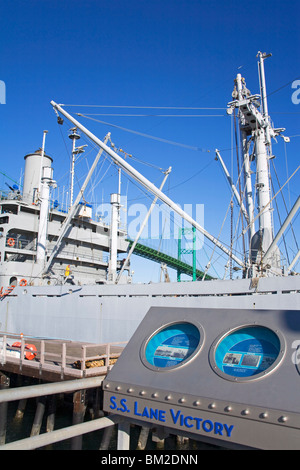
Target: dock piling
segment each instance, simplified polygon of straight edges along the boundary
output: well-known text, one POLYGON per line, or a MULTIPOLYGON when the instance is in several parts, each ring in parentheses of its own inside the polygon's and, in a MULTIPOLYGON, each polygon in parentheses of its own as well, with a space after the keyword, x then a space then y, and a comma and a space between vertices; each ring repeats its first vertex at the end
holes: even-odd
POLYGON ((13 419, 20 421, 23 419, 24 414, 27 403, 27 399, 21 399, 19 402, 18 407, 15 414, 15 418, 13 419))
POLYGON ((165 442, 165 437, 166 439, 167 435, 165 435, 164 431, 162 428, 158 427, 159 428, 154 428, 152 432, 152 441, 156 443, 156 446, 157 450, 164 450, 165 442))
POLYGON ((45 410, 47 397, 46 396, 42 396, 38 398, 37 406, 34 421, 32 427, 30 437, 34 436, 39 435, 45 410))
POLYGON ((100 445, 99 450, 108 450, 112 437, 114 429, 114 426, 110 426, 105 429, 103 435, 102 440, 100 445))
POLYGON ((146 427, 143 426, 141 429, 138 440, 137 446, 137 450, 145 450, 149 434, 150 428, 146 427))
MULTIPOLYGON (((4 402, 5 403, 0 403, 0 445, 1 445, 5 444, 6 436, 7 416, 7 412, 8 404, 4 402)), ((4 374, 0 373, 0 390, 6 389, 9 388, 10 384, 10 379, 6 376, 4 374)))
POLYGON ((56 395, 53 395, 48 397, 48 404, 47 415, 46 432, 52 432, 54 429, 55 422, 56 406, 56 395))
MULTIPOLYGON (((73 395, 73 425, 82 423, 84 420, 84 418, 86 410, 86 390, 78 390, 80 391, 76 391, 73 395)), ((74 437, 72 440, 71 449, 74 450, 81 450, 82 446, 82 435, 81 435, 74 437)))

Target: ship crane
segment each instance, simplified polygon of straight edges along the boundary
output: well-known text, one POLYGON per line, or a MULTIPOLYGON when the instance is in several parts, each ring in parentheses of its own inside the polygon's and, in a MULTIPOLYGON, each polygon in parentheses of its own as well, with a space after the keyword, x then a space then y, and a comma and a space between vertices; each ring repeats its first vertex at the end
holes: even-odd
POLYGON ((215 237, 208 232, 196 221, 185 212, 159 189, 113 150, 99 139, 72 116, 64 110, 63 106, 51 101, 54 110, 58 118, 58 123, 62 125, 63 121, 59 113, 69 120, 76 128, 80 130, 98 146, 108 154, 117 165, 189 223, 233 260, 243 270, 247 277, 268 276, 279 276, 283 274, 280 264, 280 254, 277 243, 284 230, 299 207, 298 201, 289 215, 285 224, 274 239, 274 231, 272 218, 271 195, 269 176, 269 161, 272 157, 271 139, 281 136, 288 143, 288 138, 282 135, 284 128, 273 128, 268 112, 267 98, 264 65, 264 60, 272 55, 258 52, 258 63, 260 87, 260 95, 251 93, 246 87, 245 81, 241 74, 237 74, 235 81, 235 86, 232 96, 234 100, 228 103, 227 113, 231 115, 236 108, 238 112, 239 125, 242 147, 242 155, 245 184, 245 206, 233 183, 218 150, 215 156, 219 159, 247 223, 247 227, 243 231, 243 235, 248 231, 249 245, 249 253, 248 260, 242 260, 234 254, 215 237), (256 178, 254 188, 252 182, 252 168, 253 160, 256 165, 256 178), (257 197, 257 215, 255 216, 253 191, 255 190, 257 197), (254 225, 258 217, 258 230, 254 225), (253 150, 250 156, 250 148, 252 144, 253 150))
POLYGON ((127 173, 168 206, 181 217, 183 218, 194 227, 215 245, 234 260, 238 265, 245 269, 244 261, 240 259, 235 255, 231 253, 230 249, 226 248, 219 240, 207 231, 187 213, 184 211, 159 189, 121 157, 86 128, 68 113, 58 104, 52 100, 51 103, 55 111, 60 113, 70 121, 98 146, 102 149, 109 155, 110 155, 114 162, 119 166, 127 173))

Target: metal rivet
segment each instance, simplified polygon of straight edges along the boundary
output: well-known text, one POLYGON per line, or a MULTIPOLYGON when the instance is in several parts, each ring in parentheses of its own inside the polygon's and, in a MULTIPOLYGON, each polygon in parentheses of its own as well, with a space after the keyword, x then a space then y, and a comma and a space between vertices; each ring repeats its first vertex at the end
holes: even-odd
POLYGON ((117 386, 116 389, 117 391, 121 390, 121 386, 117 386))
POLYGON ((242 411, 242 414, 245 415, 249 415, 250 413, 249 409, 246 409, 242 411))
POLYGON ((186 399, 185 401, 185 397, 184 399, 183 397, 179 399, 180 404, 181 403, 185 403, 186 399))
POLYGON ((158 396, 159 396, 157 392, 154 392, 152 395, 153 398, 158 398, 158 396))
POLYGON ((288 419, 287 416, 281 416, 279 419, 280 422, 287 422, 288 419))
POLYGON ((201 404, 202 403, 198 400, 193 404, 196 406, 200 406, 201 404))
POLYGON ((110 386, 111 385, 107 384, 105 386, 106 389, 110 388, 110 386))
POLYGON ((230 406, 226 406, 225 409, 226 412, 228 412, 232 411, 232 407, 230 406))
POLYGON ((171 395, 167 395, 165 399, 167 400, 171 400, 172 398, 172 396, 171 395))
POLYGON ((269 413, 265 412, 260 414, 260 418, 264 419, 268 418, 268 414, 269 413))
POLYGON ((130 388, 126 391, 129 393, 135 392, 134 391, 134 389, 132 388, 130 388))
POLYGON ((142 396, 146 394, 146 392, 147 391, 144 390, 140 391, 140 395, 142 395, 142 396))
POLYGON ((210 409, 215 409, 216 408, 216 404, 215 403, 211 403, 209 406, 210 409))

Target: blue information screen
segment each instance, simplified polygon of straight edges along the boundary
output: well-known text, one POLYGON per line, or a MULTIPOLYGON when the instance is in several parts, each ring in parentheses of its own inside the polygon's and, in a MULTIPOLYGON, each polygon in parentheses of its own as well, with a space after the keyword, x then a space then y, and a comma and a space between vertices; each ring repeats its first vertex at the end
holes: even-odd
POLYGON ((277 358, 280 351, 280 341, 277 335, 271 330, 265 327, 257 326, 243 327, 227 335, 218 345, 215 352, 215 361, 218 368, 226 374, 235 377, 250 377, 263 372, 270 368, 277 358))
POLYGON ((179 323, 167 326, 154 335, 149 341, 146 347, 145 354, 148 363, 159 368, 164 368, 173 367, 181 363, 192 355, 198 346, 200 341, 200 333, 198 329, 195 325, 188 323, 179 323))

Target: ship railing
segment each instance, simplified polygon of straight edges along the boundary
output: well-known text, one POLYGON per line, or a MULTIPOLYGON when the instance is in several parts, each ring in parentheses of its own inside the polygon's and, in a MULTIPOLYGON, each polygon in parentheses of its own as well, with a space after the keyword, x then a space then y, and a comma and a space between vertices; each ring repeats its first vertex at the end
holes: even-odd
POLYGON ((0 200, 2 201, 9 200, 18 200, 18 201, 22 200, 22 196, 21 196, 20 192, 14 191, 9 191, 3 190, 1 191, 0 192, 0 200))
POLYGON ((18 335, 6 334, 0 332, 0 361, 2 368, 19 373, 23 370, 29 371, 34 377, 49 379, 50 376, 59 378, 61 380, 65 378, 82 378, 99 375, 106 375, 121 354, 126 344, 125 342, 100 343, 100 344, 76 342, 66 340, 46 339, 40 339, 18 335))
MULTIPOLYGON (((109 260, 109 255, 107 254, 102 254, 101 256, 97 256, 93 254, 87 254, 89 253, 80 252, 77 247, 76 250, 70 251, 63 249, 58 253, 57 258, 65 258, 72 261, 86 261, 96 263, 103 263, 107 264, 109 260)), ((51 249, 48 250, 51 252, 51 249)))
POLYGON ((6 200, 8 196, 8 191, 2 191, 4 190, 0 191, 0 198, 1 202, 2 200, 6 200))
POLYGON ((7 234, 6 239, 6 247, 10 248, 19 249, 25 250, 36 251, 37 238, 32 240, 33 239, 24 238, 24 235, 20 234, 7 234))
MULTIPOLYGON (((36 238, 32 240, 25 238, 20 234, 8 234, 6 237, 6 247, 11 249, 22 250, 36 251, 37 242, 36 238)), ((76 248, 76 251, 68 251, 64 249, 61 252, 59 257, 66 257, 71 260, 76 261, 84 261, 100 263, 108 263, 109 259, 109 254, 103 254, 100 256, 92 255, 87 253, 81 252, 76 248)))

